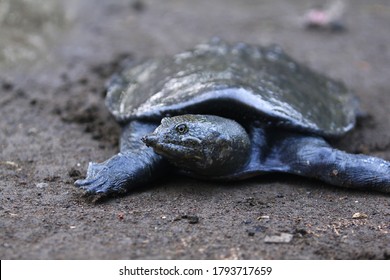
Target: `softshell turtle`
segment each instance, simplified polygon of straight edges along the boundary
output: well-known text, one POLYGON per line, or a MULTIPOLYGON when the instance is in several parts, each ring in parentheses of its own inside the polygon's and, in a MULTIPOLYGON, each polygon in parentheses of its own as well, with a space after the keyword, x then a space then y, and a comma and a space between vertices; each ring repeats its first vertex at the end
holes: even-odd
POLYGON ((282 51, 278 46, 262 47, 241 43, 229 44, 220 40, 213 40, 209 43, 198 45, 193 49, 174 56, 151 60, 135 65, 130 65, 110 80, 105 104, 122 127, 119 153, 103 163, 89 163, 87 179, 75 181, 76 185, 91 194, 121 192, 146 184, 160 176, 166 176, 170 170, 178 170, 187 175, 198 178, 220 180, 237 180, 272 172, 280 172, 315 178, 337 186, 356 188, 366 188, 390 193, 390 162, 371 156, 351 154, 332 148, 325 139, 341 136, 353 128, 358 108, 355 98, 342 83, 321 75, 298 63, 282 51))

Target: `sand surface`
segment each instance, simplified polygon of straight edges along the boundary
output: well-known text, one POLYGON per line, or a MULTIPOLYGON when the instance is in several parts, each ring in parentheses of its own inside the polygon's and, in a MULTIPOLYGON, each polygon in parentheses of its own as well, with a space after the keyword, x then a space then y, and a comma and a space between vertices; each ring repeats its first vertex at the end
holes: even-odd
POLYGON ((181 177, 168 178, 127 195, 98 202, 85 198, 72 182, 84 175, 89 161, 103 161, 118 151, 119 128, 104 106, 104 83, 123 59, 139 59, 170 54, 185 50, 214 36, 233 42, 240 41, 265 45, 276 43, 299 61, 334 78, 344 81, 359 97, 366 116, 353 131, 334 145, 353 153, 364 153, 390 160, 390 80, 390 6, 388 1, 349 1, 345 16, 346 31, 336 33, 323 30, 309 31, 302 28, 301 17, 314 1, 296 0, 292 1, 218 0, 181 1, 177 0, 113 1, 33 1, 9 0, 0 2, 0 198, 0 259, 390 259, 390 196, 385 194, 341 189, 313 180, 293 176, 272 175, 234 183, 212 183, 181 177), (267 238, 282 235, 284 243, 269 243, 267 238), (354 213, 363 213, 360 219, 353 219, 354 213))

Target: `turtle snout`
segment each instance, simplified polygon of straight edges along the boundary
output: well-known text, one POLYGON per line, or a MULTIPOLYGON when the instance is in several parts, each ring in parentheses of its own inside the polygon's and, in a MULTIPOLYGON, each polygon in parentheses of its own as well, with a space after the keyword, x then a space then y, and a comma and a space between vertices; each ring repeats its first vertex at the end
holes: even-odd
POLYGON ((142 141, 149 147, 155 147, 157 144, 158 140, 158 136, 151 134, 150 135, 146 135, 141 138, 141 142, 142 141))

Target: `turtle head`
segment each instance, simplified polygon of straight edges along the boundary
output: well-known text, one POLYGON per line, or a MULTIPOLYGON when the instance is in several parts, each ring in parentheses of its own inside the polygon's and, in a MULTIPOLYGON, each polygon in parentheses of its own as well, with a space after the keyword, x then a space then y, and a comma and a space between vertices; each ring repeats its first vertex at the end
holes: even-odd
POLYGON ((160 126, 157 127, 154 132, 143 137, 142 140, 146 145, 152 147, 156 153, 161 155, 166 158, 176 166, 197 176, 214 177, 229 175, 242 169, 249 160, 250 148, 250 141, 248 135, 242 126, 232 120, 216 116, 206 115, 181 115, 176 117, 163 118, 160 126))

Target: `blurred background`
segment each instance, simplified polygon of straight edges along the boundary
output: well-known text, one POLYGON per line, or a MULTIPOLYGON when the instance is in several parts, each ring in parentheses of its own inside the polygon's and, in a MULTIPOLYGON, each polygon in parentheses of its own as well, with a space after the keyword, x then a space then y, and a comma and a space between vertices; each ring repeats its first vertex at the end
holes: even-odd
MULTIPOLYGON (((10 70, 16 67, 25 68, 32 64, 49 64, 55 67, 65 66, 71 64, 96 62, 110 60, 115 54, 132 52, 138 56, 155 56, 174 53, 190 47, 197 43, 206 41, 215 35, 229 41, 242 41, 261 44, 277 43, 297 58, 336 77, 343 73, 343 79, 352 84, 366 78, 366 71, 373 71, 382 65, 389 66, 388 31, 390 27, 389 18, 390 11, 389 2, 385 0, 366 1, 362 0, 334 0, 326 1, 304 0, 277 0, 273 1, 255 0, 234 1, 234 0, 193 1, 179 0, 156 1, 150 0, 115 0, 111 1, 95 0, 71 0, 67 1, 53 0, 0 0, 0 65, 2 70, 10 70), (310 29, 304 28, 310 10, 316 9, 321 11, 321 7, 325 14, 312 15, 312 21, 323 22, 324 28, 310 29), (326 27, 326 16, 346 29, 340 30, 326 27), (331 64, 341 59, 340 64, 358 71, 346 71, 341 67, 335 67, 331 64)), ((379 77, 371 78, 366 83, 384 83, 385 79, 378 81, 379 77)))

